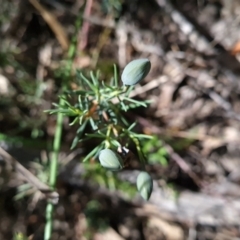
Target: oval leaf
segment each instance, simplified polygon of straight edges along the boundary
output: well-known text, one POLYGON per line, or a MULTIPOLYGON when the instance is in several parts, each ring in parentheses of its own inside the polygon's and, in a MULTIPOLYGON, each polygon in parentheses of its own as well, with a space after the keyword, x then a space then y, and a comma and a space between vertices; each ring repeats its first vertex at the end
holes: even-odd
POLYGON ((105 149, 100 151, 99 158, 100 164, 105 168, 112 171, 117 171, 122 169, 123 167, 123 161, 119 155, 110 149, 105 149))
POLYGON ((147 59, 136 59, 138 60, 134 60, 127 64, 127 65, 124 69, 122 75, 122 81, 124 84, 125 85, 134 85, 146 77, 150 70, 151 66, 151 64, 149 60, 147 59))
POLYGON ((137 180, 137 188, 140 194, 144 200, 148 200, 150 197, 152 192, 153 186, 153 181, 150 175, 146 172, 142 172, 138 175, 137 180))

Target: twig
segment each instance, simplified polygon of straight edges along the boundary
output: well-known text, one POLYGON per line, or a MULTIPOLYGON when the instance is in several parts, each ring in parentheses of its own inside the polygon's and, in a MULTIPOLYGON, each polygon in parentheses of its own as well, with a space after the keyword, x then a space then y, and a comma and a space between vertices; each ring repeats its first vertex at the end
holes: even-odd
POLYGON ((44 7, 36 0, 29 0, 29 1, 39 12, 43 18, 52 30, 55 33, 56 37, 64 50, 67 50, 69 46, 69 41, 66 33, 62 26, 51 12, 50 12, 44 7))
POLYGON ((168 80, 167 76, 163 75, 155 79, 153 79, 148 83, 144 85, 143 86, 139 85, 130 93, 130 97, 132 98, 138 96, 136 95, 140 95, 144 93, 160 86, 166 82, 168 81, 168 80))
MULTIPOLYGON (((215 103, 226 111, 226 116, 234 119, 240 121, 240 114, 236 113, 233 109, 231 103, 226 100, 220 95, 216 92, 212 90, 205 88, 199 85, 196 85, 194 81, 194 84, 191 84, 192 87, 201 92, 209 96, 215 103)), ((200 73, 198 72, 200 71, 195 71, 187 69, 188 70, 185 70, 186 75, 196 78, 197 78, 200 73)), ((207 71, 206 74, 208 75, 207 71)))
POLYGON ((180 29, 184 34, 188 36, 188 38, 191 43, 199 52, 203 52, 208 54, 212 54, 216 52, 214 50, 212 47, 211 43, 209 43, 208 39, 204 36, 199 33, 198 32, 193 24, 187 20, 185 16, 174 7, 169 0, 156 0, 157 4, 169 15, 170 15, 173 21, 178 25, 180 29))
POLYGON ((116 27, 116 25, 114 21, 110 19, 106 18, 108 19, 102 19, 98 17, 94 16, 83 16, 83 19, 93 24, 98 25, 103 27, 114 28, 116 27))
POLYGON ((118 45, 118 62, 120 67, 122 68, 126 65, 127 61, 127 46, 128 36, 126 30, 126 25, 125 21, 120 21, 120 22, 117 29, 116 28, 116 33, 118 45))
POLYGON ((195 183, 196 183, 199 188, 200 186, 200 188, 204 186, 203 182, 200 179, 191 169, 190 167, 185 161, 182 157, 175 152, 171 146, 165 143, 164 142, 164 147, 167 151, 168 153, 171 157, 184 172, 188 174, 190 178, 192 178, 195 183))
POLYGON ((46 184, 42 182, 28 170, 13 157, 2 148, 0 146, 0 154, 4 159, 7 162, 11 164, 15 168, 17 172, 21 174, 24 179, 34 187, 35 187, 40 191, 48 198, 52 201, 53 204, 56 204, 58 202, 59 194, 55 191, 54 191, 46 184))
MULTIPOLYGON (((131 36, 132 36, 130 40, 133 47, 138 51, 157 54, 159 56, 163 56, 164 52, 160 44, 146 44, 143 42, 141 40, 142 31, 132 24, 126 23, 123 21, 117 24, 113 20, 109 19, 102 19, 98 17, 94 16, 90 16, 92 17, 84 17, 85 20, 90 22, 90 23, 112 29, 115 29, 116 33, 118 37, 119 53, 119 58, 124 57, 125 58, 127 57, 121 55, 126 55, 125 51, 127 34, 131 34, 131 36)), ((123 60, 119 59, 119 62, 121 67, 125 65, 123 60)))
MULTIPOLYGON (((139 85, 130 93, 129 97, 132 98, 142 94, 153 89, 158 87, 162 84, 167 81, 167 77, 165 76, 160 76, 159 78, 153 79, 148 83, 144 85, 143 86, 139 85)), ((115 103, 119 102, 119 100, 118 98, 113 98, 112 101, 112 103, 117 104, 115 103)))
POLYGON ((233 90, 236 91, 240 89, 239 82, 239 62, 236 57, 231 55, 231 53, 227 50, 219 43, 214 42, 214 38, 206 32, 202 32, 197 29, 193 23, 192 23, 179 11, 175 7, 169 0, 155 0, 160 7, 164 10, 166 14, 171 16, 172 20, 178 25, 180 30, 185 34, 192 45, 196 50, 206 55, 210 55, 214 56, 217 61, 219 65, 219 71, 226 75, 233 84, 234 82, 233 90))
MULTIPOLYGON (((78 44, 77 48, 79 52, 80 52, 85 49, 85 48, 87 44, 88 38, 89 26, 89 22, 85 20, 83 20, 82 28, 78 37, 78 44)), ((84 12, 84 17, 89 17, 91 13, 92 3, 93 5, 93 0, 87 0, 84 12)))
MULTIPOLYGON (((185 160, 176 153, 171 146, 163 141, 165 143, 163 144, 168 153, 171 157, 184 172, 189 175, 189 177, 193 179, 193 180, 199 187, 203 187, 204 185, 198 176, 192 171, 190 167, 185 161, 185 160)), ((145 127, 149 128, 149 130, 155 133, 159 133, 160 132, 159 128, 152 123, 145 119, 140 117, 138 117, 138 123, 139 123, 145 127)))

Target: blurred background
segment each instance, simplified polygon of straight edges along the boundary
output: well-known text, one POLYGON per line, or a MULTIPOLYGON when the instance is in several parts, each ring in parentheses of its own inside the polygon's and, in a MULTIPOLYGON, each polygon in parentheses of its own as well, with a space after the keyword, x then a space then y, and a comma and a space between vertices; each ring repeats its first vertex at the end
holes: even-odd
MULTIPOLYGON (((42 182, 47 182, 49 174, 48 165, 52 152, 52 145, 56 124, 56 117, 43 111, 52 108, 52 102, 57 102, 63 81, 67 81, 72 90, 76 88, 73 76, 66 76, 69 69, 80 69, 84 72, 100 70, 102 79, 110 79, 113 74, 113 64, 116 64, 120 72, 129 61, 139 58, 148 58, 152 65, 150 73, 134 91, 135 99, 151 100, 149 107, 137 109, 131 112, 131 118, 136 121, 138 132, 152 135, 153 139, 140 142, 148 162, 147 170, 154 179, 153 193, 149 201, 145 203, 136 192, 135 182, 139 170, 133 159, 129 168, 119 173, 109 174, 99 166, 96 160, 84 164, 80 161, 97 143, 80 144, 71 152, 70 147, 75 134, 74 128, 69 128, 68 119, 64 120, 57 184, 57 191, 60 195, 59 202, 55 207, 52 239, 137 240, 212 240, 225 240, 240 239, 240 141, 239 137, 240 121, 240 2, 236 0, 98 0, 0 0, 0 147, 13 156, 42 182)), ((43 239, 46 201, 43 194, 23 179, 17 168, 0 153, 0 239, 43 239)))

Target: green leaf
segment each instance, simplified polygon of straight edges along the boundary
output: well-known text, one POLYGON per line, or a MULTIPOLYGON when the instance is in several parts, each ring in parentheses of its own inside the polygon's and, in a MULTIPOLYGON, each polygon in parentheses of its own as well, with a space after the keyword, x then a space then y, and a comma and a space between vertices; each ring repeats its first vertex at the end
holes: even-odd
POLYGON ((137 180, 137 188, 140 194, 144 200, 148 200, 150 197, 152 192, 153 186, 153 181, 150 175, 146 172, 142 172, 138 175, 137 180))
POLYGON ((151 64, 149 60, 147 59, 136 59, 138 60, 134 60, 127 64, 127 65, 124 69, 122 75, 122 81, 124 84, 125 85, 134 85, 136 84, 146 77, 150 70, 151 66, 151 64))
POLYGON ((79 142, 80 136, 79 135, 75 136, 75 137, 72 143, 70 148, 71 150, 75 148, 79 142))
POLYGON ((93 149, 83 160, 83 162, 86 162, 87 161, 92 157, 101 149, 101 145, 99 145, 93 149))
POLYGON ((92 84, 81 72, 80 75, 82 79, 83 81, 84 79, 84 81, 91 90, 95 92, 97 88, 94 84, 92 84))
POLYGON ((128 101, 137 105, 138 106, 140 106, 147 107, 147 103, 138 101, 127 97, 124 97, 124 100, 127 101, 128 101))
POLYGON ((123 167, 123 161, 119 155, 110 149, 104 149, 103 151, 102 149, 99 155, 99 160, 102 166, 107 169, 113 171, 117 171, 122 169, 123 167))

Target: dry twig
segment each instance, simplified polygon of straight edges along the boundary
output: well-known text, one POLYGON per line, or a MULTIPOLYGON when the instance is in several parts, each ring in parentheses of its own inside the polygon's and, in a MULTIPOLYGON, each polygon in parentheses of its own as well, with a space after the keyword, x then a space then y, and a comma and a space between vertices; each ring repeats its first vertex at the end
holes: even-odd
POLYGON ((56 37, 64 50, 67 50, 69 46, 69 41, 66 33, 62 26, 58 21, 53 14, 46 9, 36 0, 29 0, 29 1, 39 12, 43 18, 47 23, 55 34, 56 36, 56 37))
MULTIPOLYGON (((189 175, 189 177, 193 179, 193 181, 198 185, 196 186, 203 187, 204 185, 204 184, 198 176, 192 171, 190 167, 182 157, 177 154, 169 144, 165 143, 164 142, 164 146, 171 158, 175 161, 182 171, 189 175)), ((162 131, 156 126, 152 123, 145 119, 144 118, 138 117, 138 121, 136 121, 142 125, 142 126, 147 127, 150 131, 155 133, 156 134, 162 131)))
POLYGON ((14 169, 19 173, 20 173, 23 178, 34 187, 40 191, 50 200, 54 203, 56 204, 58 202, 59 194, 55 191, 52 190, 49 186, 42 182, 28 170, 13 157, 2 148, 0 146, 0 154, 6 162, 13 166, 14 169))

